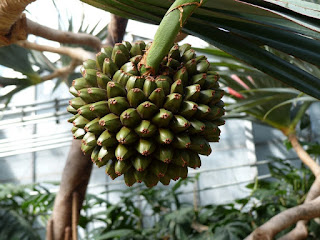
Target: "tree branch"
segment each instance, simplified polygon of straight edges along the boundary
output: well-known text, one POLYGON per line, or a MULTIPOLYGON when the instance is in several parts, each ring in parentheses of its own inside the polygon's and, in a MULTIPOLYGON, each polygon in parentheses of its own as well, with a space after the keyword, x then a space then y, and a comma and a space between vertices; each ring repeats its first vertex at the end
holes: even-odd
POLYGON ((52 219, 49 219, 47 223, 46 232, 46 240, 53 240, 53 223, 52 219))
POLYGON ((308 230, 306 225, 308 221, 304 220, 300 220, 302 221, 298 221, 295 228, 285 235, 282 237, 278 239, 280 240, 303 240, 307 238, 308 236, 308 230))
POLYGON ((69 227, 66 227, 64 233, 65 233, 64 236, 64 240, 71 240, 71 227, 67 226, 69 227))
POLYGON ((26 19, 26 30, 28 34, 32 34, 38 36, 54 41, 61 43, 76 44, 91 46, 94 50, 99 51, 101 47, 101 42, 99 38, 85 33, 78 33, 68 32, 50 28, 39 24, 29 19, 26 19))
POLYGON ((288 136, 289 141, 291 142, 292 146, 303 163, 308 166, 315 176, 320 176, 320 167, 310 156, 302 147, 299 142, 295 134, 293 133, 288 136))
MULTIPOLYGON (((298 222, 295 228, 285 235, 278 240, 302 240, 307 238, 308 234, 308 230, 306 224, 309 222, 305 220, 303 220, 298 222)), ((305 203, 309 202, 318 197, 319 195, 320 197, 320 177, 317 177, 311 187, 309 191, 305 200, 305 203)))
POLYGON ((96 51, 100 50, 101 46, 101 42, 99 38, 89 34, 81 33, 77 33, 67 32, 50 28, 37 23, 31 20, 26 18, 22 13, 25 9, 26 6, 36 0, 2 0, 0 3, 0 46, 8 45, 16 42, 20 40, 25 40, 28 34, 31 34, 62 43, 77 44, 90 46, 96 51))
POLYGON ((193 221, 191 225, 192 229, 193 229, 199 233, 201 233, 207 231, 208 231, 209 227, 205 225, 199 224, 201 223, 194 222, 193 221))
POLYGON ((61 47, 55 47, 33 43, 28 41, 20 41, 16 43, 22 47, 39 51, 44 52, 44 51, 56 53, 69 56, 70 57, 76 60, 83 61, 87 60, 88 59, 95 59, 95 55, 92 53, 85 50, 81 48, 61 47))
POLYGON ((108 32, 107 41, 105 45, 112 46, 116 43, 121 42, 123 39, 128 21, 128 19, 123 18, 119 16, 112 14, 111 15, 111 20, 108 26, 108 32))
POLYGON ((77 240, 78 238, 77 230, 77 226, 79 218, 79 194, 76 192, 75 191, 72 195, 72 240, 77 240))
MULTIPOLYGON (((291 133, 288 138, 297 154, 302 162, 309 167, 312 172, 316 178, 309 191, 303 204, 297 207, 296 208, 300 207, 307 206, 311 203, 316 199, 320 199, 320 167, 310 156, 303 148, 300 144, 295 134, 291 133)), ((280 216, 287 217, 281 221, 283 221, 288 223, 295 219, 288 215, 282 213, 287 211, 280 213, 272 218, 267 222, 260 227, 255 230, 246 240, 267 240, 271 239, 279 232, 278 229, 280 226, 276 221, 277 217, 280 216)), ((278 240, 301 240, 305 239, 308 235, 308 230, 306 226, 307 222, 314 217, 311 218, 303 219, 297 219, 300 221, 294 221, 293 223, 297 222, 296 227, 291 231, 278 240)), ((280 231, 284 230, 286 228, 292 224, 291 222, 290 224, 286 226, 282 225, 280 231)), ((292 208, 288 210, 295 209, 295 208, 292 208)), ((320 215, 314 216, 319 217, 320 215)))
POLYGON ((64 67, 54 70, 54 72, 48 75, 42 77, 41 79, 44 81, 51 80, 58 77, 62 77, 67 78, 69 74, 71 74, 78 65, 80 65, 80 62, 76 60, 73 60, 69 66, 64 67))
POLYGON ((271 240, 277 234, 300 220, 309 220, 320 216, 320 197, 317 198, 309 202, 286 210, 273 217, 267 222, 258 228, 248 236, 245 240, 271 240))
POLYGON ((21 14, 24 10, 26 6, 36 0, 1 0, 0 5, 0 46, 8 45, 18 40, 22 40, 26 39, 27 34, 25 28, 26 25, 25 16, 21 16, 21 14))
POLYGON ((91 173, 92 166, 92 162, 89 155, 84 156, 80 150, 81 142, 80 140, 73 140, 68 157, 63 173, 59 192, 56 197, 53 210, 52 219, 54 225, 53 232, 53 240, 59 240, 64 239, 66 233, 71 234, 72 218, 72 204, 73 194, 75 191, 78 195, 77 213, 79 214, 85 195, 87 187, 91 173), (67 228, 69 232, 65 232, 67 228))
MULTIPOLYGON (((316 178, 309 191, 305 200, 305 203, 309 202, 316 198, 316 197, 320 196, 320 178, 319 174, 320 172, 320 168, 319 166, 309 155, 302 147, 299 143, 297 138, 295 134, 289 135, 289 139, 291 143, 297 154, 303 163, 304 162, 311 169, 316 178)), ((306 224, 307 226, 308 221, 304 220, 302 220, 297 223, 295 228, 285 235, 278 240, 302 240, 307 238, 308 234, 308 230, 306 224)))
POLYGON ((79 33, 67 32, 50 28, 37 23, 27 18, 21 13, 25 10, 26 6, 36 0, 1 0, 0 5, 0 46, 10 45, 11 44, 21 40, 26 40, 28 34, 32 34, 38 36, 51 40, 62 43, 77 44, 90 46, 96 51, 100 50, 101 46, 101 42, 99 38, 85 33, 79 33))

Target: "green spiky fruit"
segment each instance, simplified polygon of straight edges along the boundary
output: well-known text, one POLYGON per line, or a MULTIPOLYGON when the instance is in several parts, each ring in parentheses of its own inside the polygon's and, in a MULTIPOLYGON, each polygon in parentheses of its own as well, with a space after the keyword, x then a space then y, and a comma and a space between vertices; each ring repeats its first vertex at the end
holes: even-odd
POLYGON ((143 182, 149 187, 155 186, 159 181, 167 186, 171 181, 187 177, 188 167, 195 168, 202 166, 199 155, 208 155, 212 152, 209 142, 215 142, 219 141, 220 131, 219 126, 225 124, 221 117, 224 113, 224 105, 221 99, 224 92, 219 87, 218 81, 219 77, 216 73, 210 70, 210 65, 205 56, 197 56, 194 50, 187 44, 180 46, 174 45, 162 62, 156 76, 144 75, 140 62, 146 50, 146 44, 140 41, 133 44, 126 42, 122 44, 116 44, 114 48, 102 49, 101 53, 97 54, 96 60, 86 60, 81 70, 83 77, 74 80, 70 92, 76 97, 69 102, 68 111, 75 115, 67 121, 73 123, 72 133, 75 139, 82 139, 82 145, 81 150, 86 154, 91 154, 92 161, 99 167, 106 165, 106 173, 113 179, 123 174, 126 185, 131 186, 136 182, 143 182))

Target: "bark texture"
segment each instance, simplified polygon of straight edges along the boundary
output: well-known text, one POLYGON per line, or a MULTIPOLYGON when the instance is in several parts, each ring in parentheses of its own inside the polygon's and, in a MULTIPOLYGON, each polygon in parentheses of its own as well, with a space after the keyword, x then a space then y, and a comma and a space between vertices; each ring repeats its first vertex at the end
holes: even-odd
POLYGON ((108 33, 106 45, 112 46, 116 43, 118 43, 122 41, 126 30, 127 22, 128 24, 128 19, 123 18, 112 14, 111 17, 111 21, 108 26, 108 33))
POLYGON ((274 238, 278 233, 292 225, 300 220, 309 220, 320 216, 320 197, 319 197, 309 202, 289 209, 288 209, 280 213, 272 218, 267 222, 258 228, 251 234, 244 240, 270 240, 274 238))
POLYGON ((20 14, 25 10, 26 6, 36 0, 1 0, 0 3, 0 46, 8 45, 18 40, 25 40, 27 36, 26 29, 26 21, 25 16, 20 14))
POLYGON ((42 45, 32 42, 25 40, 26 41, 21 41, 17 42, 18 45, 25 48, 39 51, 44 52, 46 51, 56 53, 63 55, 66 55, 70 57, 75 60, 83 62, 84 61, 90 58, 95 60, 95 55, 91 52, 87 51, 82 48, 62 47, 54 47, 46 45, 42 45))
POLYGON ((96 51, 100 50, 101 44, 101 42, 99 38, 89 34, 83 33, 78 33, 68 32, 50 28, 39 24, 30 20, 31 19, 26 19, 27 23, 26 28, 28 34, 31 34, 42 37, 49 40, 56 41, 60 43, 75 44, 86 45, 91 47, 96 51))
MULTIPOLYGON (((68 236, 70 234, 70 230, 66 228, 71 228, 72 224, 72 211, 74 204, 72 204, 73 197, 76 192, 77 196, 77 215, 79 215, 85 195, 88 183, 90 178, 92 167, 92 162, 89 155, 84 156, 80 149, 81 144, 81 140, 73 140, 68 157, 63 173, 59 192, 56 197, 52 217, 52 226, 53 224, 52 232, 53 240, 61 240, 65 239, 65 232, 68 232, 68 236)), ((47 237, 51 235, 50 233, 47 233, 47 237)))

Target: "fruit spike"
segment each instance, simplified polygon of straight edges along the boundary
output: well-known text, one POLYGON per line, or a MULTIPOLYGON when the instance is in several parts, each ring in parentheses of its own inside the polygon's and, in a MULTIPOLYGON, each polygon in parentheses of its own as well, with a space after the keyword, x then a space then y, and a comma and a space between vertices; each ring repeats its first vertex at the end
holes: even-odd
POLYGON ((108 105, 111 112, 117 115, 119 115, 125 110, 129 108, 129 105, 126 98, 124 97, 122 97, 118 96, 120 97, 109 98, 108 101, 108 105))
POLYGON ((137 134, 132 130, 124 126, 123 126, 117 134, 116 137, 117 141, 121 144, 124 144, 129 145, 135 143, 138 138, 137 134))
POLYGON ((136 182, 135 176, 134 174, 135 170, 132 168, 130 168, 125 174, 124 172, 124 176, 125 184, 130 187, 136 182))
POLYGON ((135 128, 136 133, 141 137, 146 138, 144 137, 149 137, 153 136, 156 132, 157 131, 157 127, 149 121, 147 120, 142 120, 140 124, 135 128))
POLYGON ((142 89, 145 81, 145 78, 141 76, 130 76, 127 81, 126 84, 126 89, 128 93, 131 89, 135 88, 142 89))
POLYGON ((121 114, 120 119, 121 123, 125 126, 129 127, 135 127, 141 120, 141 119, 138 113, 135 108, 130 108, 126 110, 121 114))
POLYGON ((168 129, 159 129, 158 139, 157 137, 157 139, 160 144, 164 144, 168 145, 171 144, 174 138, 174 134, 168 129))
POLYGON ((149 101, 146 101, 142 103, 137 107, 137 110, 140 115, 142 119, 149 119, 157 112, 158 108, 156 105, 149 101))
POLYGON ((156 147, 154 143, 152 141, 143 139, 142 139, 141 138, 136 147, 136 149, 140 154, 144 156, 148 156, 152 154, 154 151, 156 147))
POLYGON ((111 80, 107 75, 100 72, 98 72, 96 73, 97 79, 97 83, 99 88, 106 89, 107 83, 111 81, 111 80))
POLYGON ((201 160, 199 155, 208 155, 212 152, 209 142, 218 142, 220 135, 219 126, 225 124, 221 117, 224 113, 224 105, 221 99, 224 93, 220 88, 218 82, 219 77, 214 71, 208 71, 209 64, 204 56, 197 56, 188 44, 179 46, 175 44, 167 55, 161 61, 158 74, 150 75, 144 75, 141 63, 149 47, 142 41, 132 44, 125 42, 117 45, 113 48, 106 47, 96 56, 96 60, 88 60, 84 62, 81 72, 84 77, 75 79, 69 91, 76 97, 69 101, 68 112, 74 115, 67 121, 73 123, 72 132, 74 138, 82 141, 81 149, 84 154, 90 155, 93 162, 99 167, 106 165, 106 173, 113 179, 123 174, 126 185, 131 186, 137 182, 143 182, 148 187, 154 187, 159 181, 165 185, 169 185, 171 180, 187 177, 188 167, 195 168, 201 167, 201 160))
POLYGON ((107 130, 105 130, 99 137, 97 140, 97 143, 99 146, 110 147, 114 146, 117 142, 115 136, 107 130))
POLYGON ((134 157, 132 161, 132 164, 135 169, 140 172, 141 172, 145 171, 147 167, 148 167, 152 160, 151 158, 142 156, 141 155, 137 155, 139 156, 134 157))

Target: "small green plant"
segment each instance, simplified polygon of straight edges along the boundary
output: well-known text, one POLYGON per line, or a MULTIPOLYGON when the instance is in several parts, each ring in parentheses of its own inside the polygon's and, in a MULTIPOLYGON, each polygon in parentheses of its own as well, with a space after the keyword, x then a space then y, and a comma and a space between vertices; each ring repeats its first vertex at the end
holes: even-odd
POLYGON ((48 213, 52 208, 55 194, 49 192, 47 188, 39 184, 31 185, 1 184, 0 189, 0 239, 34 240, 41 239, 40 235, 36 230, 43 229, 48 219, 48 213))

